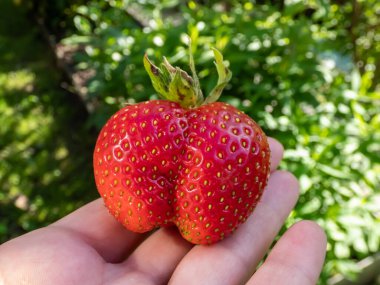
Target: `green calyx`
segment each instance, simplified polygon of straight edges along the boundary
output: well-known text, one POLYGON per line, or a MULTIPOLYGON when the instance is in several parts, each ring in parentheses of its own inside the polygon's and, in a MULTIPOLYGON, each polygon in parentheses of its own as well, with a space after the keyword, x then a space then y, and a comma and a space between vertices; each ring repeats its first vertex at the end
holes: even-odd
POLYGON ((183 70, 178 67, 174 67, 169 63, 165 57, 159 67, 155 66, 149 59, 147 55, 144 56, 144 66, 150 77, 154 88, 163 98, 178 103, 185 108, 193 108, 205 104, 216 102, 219 98, 224 88, 231 78, 232 74, 223 60, 222 54, 215 48, 212 49, 214 54, 216 67, 218 75, 218 80, 217 84, 206 98, 204 99, 200 86, 199 80, 196 74, 194 61, 191 50, 191 44, 189 44, 190 64, 190 68, 193 76, 191 76, 183 70))

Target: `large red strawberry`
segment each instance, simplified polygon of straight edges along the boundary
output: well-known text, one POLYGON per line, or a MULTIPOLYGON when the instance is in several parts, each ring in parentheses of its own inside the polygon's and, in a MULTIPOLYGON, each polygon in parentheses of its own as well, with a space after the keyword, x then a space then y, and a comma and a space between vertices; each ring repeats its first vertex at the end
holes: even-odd
POLYGON ((209 244, 220 240, 232 233, 253 211, 262 194, 268 180, 270 152, 266 136, 257 124, 249 117, 229 104, 216 102, 223 88, 232 75, 224 65, 222 56, 218 51, 214 50, 219 78, 218 84, 207 98, 203 101, 192 58, 190 64, 193 74, 193 78, 178 68, 172 67, 165 59, 160 68, 156 67, 145 56, 144 64, 157 91, 169 100, 155 100, 126 106, 112 116, 100 132, 94 152, 94 169, 97 188, 110 212, 128 229, 137 232, 146 232, 160 226, 176 225, 185 239, 195 244, 209 244))

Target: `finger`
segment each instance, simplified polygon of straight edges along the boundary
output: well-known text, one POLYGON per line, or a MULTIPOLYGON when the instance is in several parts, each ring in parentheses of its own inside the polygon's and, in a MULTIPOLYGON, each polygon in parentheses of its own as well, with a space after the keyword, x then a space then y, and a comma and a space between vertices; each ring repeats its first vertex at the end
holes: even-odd
POLYGON ((268 142, 270 147, 271 153, 271 170, 272 172, 276 170, 279 164, 283 157, 284 149, 281 143, 274 139, 275 138, 268 137, 268 142))
MULTIPOLYGON (((178 263, 186 253, 190 250, 192 246, 181 238, 177 231, 172 229, 161 229, 154 234, 142 243, 130 257, 127 260, 124 265, 120 268, 121 276, 118 280, 120 283, 127 284, 131 280, 144 280, 149 283, 153 280, 157 280, 161 283, 165 283, 174 270, 178 263), (132 271, 126 272, 126 268, 132 269, 132 271)), ((278 166, 283 154, 283 148, 280 143, 273 139, 269 138, 268 140, 271 150, 271 163, 273 171, 278 166)))
POLYGON ((167 283, 175 268, 186 253, 194 246, 182 238, 175 227, 170 228, 162 228, 156 232, 141 244, 128 258, 119 268, 118 272, 116 274, 120 276, 117 280, 116 284, 136 284, 136 280, 143 284, 167 284, 167 283))
POLYGON ((180 263, 175 271, 171 280, 171 284, 238 284, 248 279, 249 268, 254 268, 262 258, 280 229, 284 221, 294 206, 298 197, 298 184, 296 179, 290 173, 282 171, 277 171, 272 174, 270 178, 262 199, 251 216, 232 236, 220 242, 210 246, 198 246, 192 249, 180 263))
MULTIPOLYGON (((170 275, 171 275, 178 263, 192 247, 189 243, 182 239, 177 231, 172 229, 161 229, 154 234, 142 243, 136 251, 130 256, 126 262, 126 268, 134 268, 134 270, 143 273, 147 271, 144 275, 151 280, 158 280, 162 283, 166 283, 170 275), (152 258, 152 256, 157 257, 159 258, 152 258)), ((271 150, 271 165, 273 170, 277 167, 283 155, 283 147, 277 140, 270 138, 268 140, 271 150)), ((127 273, 123 278, 124 280, 130 280, 129 277, 130 273, 127 273)))
POLYGON ((317 281, 324 261, 326 249, 326 237, 323 231, 318 225, 313 222, 307 221, 302 221, 292 226, 277 243, 264 263, 247 283, 251 285, 271 284, 314 285, 317 281))
POLYGON ((120 261, 138 245, 146 236, 146 235, 134 233, 127 230, 109 214, 101 199, 98 199, 86 205, 51 225, 69 230, 75 233, 98 251, 101 256, 108 262, 116 262, 120 261))
MULTIPOLYGON (((141 242, 147 235, 136 234, 126 230, 110 215, 103 205, 102 199, 98 199, 53 224, 76 232, 84 238, 104 257, 106 261, 113 262, 119 261, 125 257, 128 252, 132 251, 140 241, 141 242), (113 244, 117 245, 119 246, 113 246, 113 244)), ((276 168, 283 155, 283 147, 279 142, 271 138, 267 138, 271 149, 271 168, 272 170, 276 168)))

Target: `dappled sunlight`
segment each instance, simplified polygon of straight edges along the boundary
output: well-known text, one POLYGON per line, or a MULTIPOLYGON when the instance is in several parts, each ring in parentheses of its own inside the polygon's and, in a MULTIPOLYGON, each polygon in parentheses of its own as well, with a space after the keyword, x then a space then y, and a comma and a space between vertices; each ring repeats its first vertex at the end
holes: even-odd
POLYGON ((47 224, 97 196, 92 173, 92 153, 98 131, 115 111, 128 104, 159 98, 150 83, 142 62, 144 52, 157 63, 165 55, 172 64, 190 72, 187 66, 188 50, 186 43, 191 36, 196 67, 204 94, 209 94, 217 80, 211 48, 216 47, 222 51, 226 64, 233 74, 231 81, 225 87, 221 99, 246 113, 262 126, 265 133, 278 139, 286 149, 280 167, 293 173, 299 179, 301 196, 298 203, 287 221, 287 227, 301 219, 315 220, 325 229, 328 239, 328 253, 321 284, 327 284, 332 275, 342 274, 353 279, 358 269, 358 261, 379 252, 380 236, 380 94, 379 4, 377 0, 359 1, 318 1, 187 1, 108 1, 90 0, 34 1, 30 8, 24 1, 0 0, 0 12, 6 11, 0 21, 0 241, 47 224), (57 42, 56 56, 32 18, 38 18, 49 37, 57 42), (57 57, 63 62, 56 66, 57 57), (66 77, 71 77, 73 87, 66 77), (66 72, 63 77, 61 64, 66 72))
MULTIPOLYGON (((12 26, 13 34, 6 30, 0 28, 0 154, 0 243, 12 237, 44 225, 57 219, 95 196, 91 190, 94 186, 91 177, 91 148, 86 148, 86 141, 80 138, 79 132, 86 133, 83 123, 78 120, 72 107, 66 102, 67 94, 60 87, 60 74, 54 67, 53 60, 46 51, 44 46, 36 36, 36 28, 31 25, 25 17, 22 7, 18 10, 6 1, 0 3, 0 10, 5 10, 17 17, 17 25, 12 26), (69 202, 66 197, 71 197, 69 202)), ((4 21, 14 21, 5 17, 0 17, 0 25, 5 26, 4 21)))
POLYGON ((4 95, 2 96, 7 96, 7 93, 12 92, 20 91, 24 91, 27 93, 31 92, 33 89, 35 78, 35 74, 33 74, 30 70, 24 69, 22 70, 18 70, 13 72, 5 73, 0 73, 0 82, 1 90, 0 92, 4 95))

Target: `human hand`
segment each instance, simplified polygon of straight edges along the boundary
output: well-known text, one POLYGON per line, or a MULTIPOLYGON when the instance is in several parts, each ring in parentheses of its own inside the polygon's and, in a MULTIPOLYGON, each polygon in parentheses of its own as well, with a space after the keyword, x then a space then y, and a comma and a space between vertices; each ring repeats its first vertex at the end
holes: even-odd
POLYGON ((272 284, 307 285, 316 283, 324 260, 326 245, 326 238, 320 227, 309 221, 302 221, 294 225, 282 236, 259 269, 255 272, 257 265, 264 256, 289 213, 294 206, 298 197, 298 184, 295 178, 288 172, 276 170, 283 153, 282 146, 273 139, 269 139, 271 150, 271 163, 272 173, 262 198, 251 217, 231 236, 220 242, 210 246, 194 246, 183 239, 175 228, 162 228, 151 234, 138 234, 126 231, 107 211, 100 199, 88 204, 58 221, 46 227, 29 233, 12 240, 0 246, 0 285, 17 285, 21 284, 32 285, 65 285, 78 284, 82 285, 155 284, 241 284, 246 282, 250 285, 272 284))

